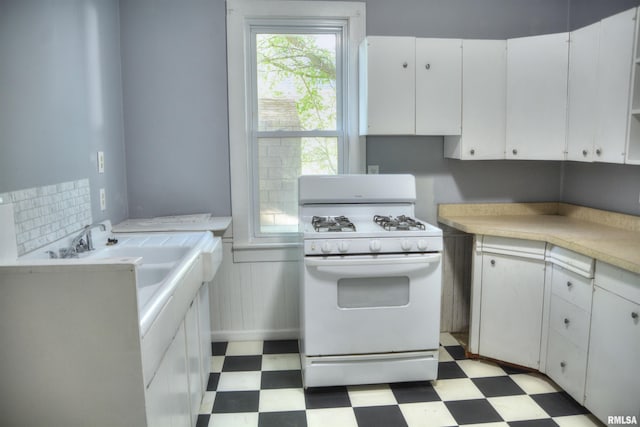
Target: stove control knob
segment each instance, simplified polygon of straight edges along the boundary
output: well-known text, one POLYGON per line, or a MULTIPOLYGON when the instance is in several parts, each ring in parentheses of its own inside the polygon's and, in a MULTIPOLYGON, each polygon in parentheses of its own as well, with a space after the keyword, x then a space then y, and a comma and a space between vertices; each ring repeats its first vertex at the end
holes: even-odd
POLYGON ((346 253, 348 251, 349 247, 349 242, 347 241, 342 241, 338 243, 338 251, 342 253, 346 253))
POLYGON ((401 242, 401 247, 403 251, 409 251, 412 247, 413 245, 411 241, 406 239, 401 242))
POLYGON ((330 242, 326 241, 322 243, 321 247, 321 251, 326 254, 330 253, 332 250, 332 246, 330 242))
POLYGON ((423 251, 427 249, 428 245, 427 246, 427 241, 423 239, 419 239, 417 243, 417 246, 419 250, 423 250, 423 251))
POLYGON ((381 244, 380 240, 371 240, 369 246, 370 250, 373 252, 380 252, 381 250, 381 244))

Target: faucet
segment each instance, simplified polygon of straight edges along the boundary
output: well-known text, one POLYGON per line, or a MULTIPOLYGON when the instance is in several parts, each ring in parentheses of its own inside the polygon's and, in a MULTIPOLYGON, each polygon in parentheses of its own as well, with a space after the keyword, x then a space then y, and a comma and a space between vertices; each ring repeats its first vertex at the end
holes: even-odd
POLYGON ((77 257, 79 253, 94 250, 91 231, 95 227, 100 227, 102 231, 106 231, 106 226, 102 223, 96 223, 94 224, 85 226, 77 236, 73 238, 68 248, 61 248, 59 252, 61 258, 73 258, 77 257))

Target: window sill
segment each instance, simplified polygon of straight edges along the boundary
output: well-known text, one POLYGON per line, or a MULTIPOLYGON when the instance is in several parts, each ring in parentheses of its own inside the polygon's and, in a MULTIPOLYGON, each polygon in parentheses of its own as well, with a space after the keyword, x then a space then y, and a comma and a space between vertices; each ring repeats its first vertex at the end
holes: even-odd
POLYGON ((298 242, 286 243, 247 243, 233 242, 233 260, 235 263, 246 262, 261 262, 296 261, 301 260, 301 249, 302 243, 298 242))

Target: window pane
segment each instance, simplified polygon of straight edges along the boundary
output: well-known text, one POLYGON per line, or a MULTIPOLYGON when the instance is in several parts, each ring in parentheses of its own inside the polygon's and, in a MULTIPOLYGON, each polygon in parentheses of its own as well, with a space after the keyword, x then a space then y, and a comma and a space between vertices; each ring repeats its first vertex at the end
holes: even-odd
POLYGON ((258 117, 258 131, 296 130, 337 130, 336 89, 336 34, 256 34, 258 117))
POLYGON ((338 145, 337 138, 329 138, 311 137, 297 138, 258 138, 259 220, 259 229, 261 233, 274 233, 293 232, 297 231, 298 218, 297 177, 302 174, 336 174, 338 161, 338 145))

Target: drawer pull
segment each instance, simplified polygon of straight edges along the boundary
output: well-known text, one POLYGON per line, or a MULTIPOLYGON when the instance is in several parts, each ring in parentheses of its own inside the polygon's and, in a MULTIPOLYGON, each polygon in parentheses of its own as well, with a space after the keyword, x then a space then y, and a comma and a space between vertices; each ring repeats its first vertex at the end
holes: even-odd
POLYGON ((573 283, 569 281, 567 281, 567 288, 569 289, 573 287, 573 283))
POLYGON ((569 325, 570 321, 568 318, 564 318, 564 323, 565 325, 569 325))
POLYGON ((631 315, 632 319, 637 320, 639 316, 637 312, 632 312, 631 315))
POLYGON ((492 259, 490 262, 490 263, 493 267, 494 265, 495 267, 496 261, 492 259))
POLYGON ((566 366, 566 362, 564 361, 563 360, 560 364, 561 368, 565 368, 566 366))

